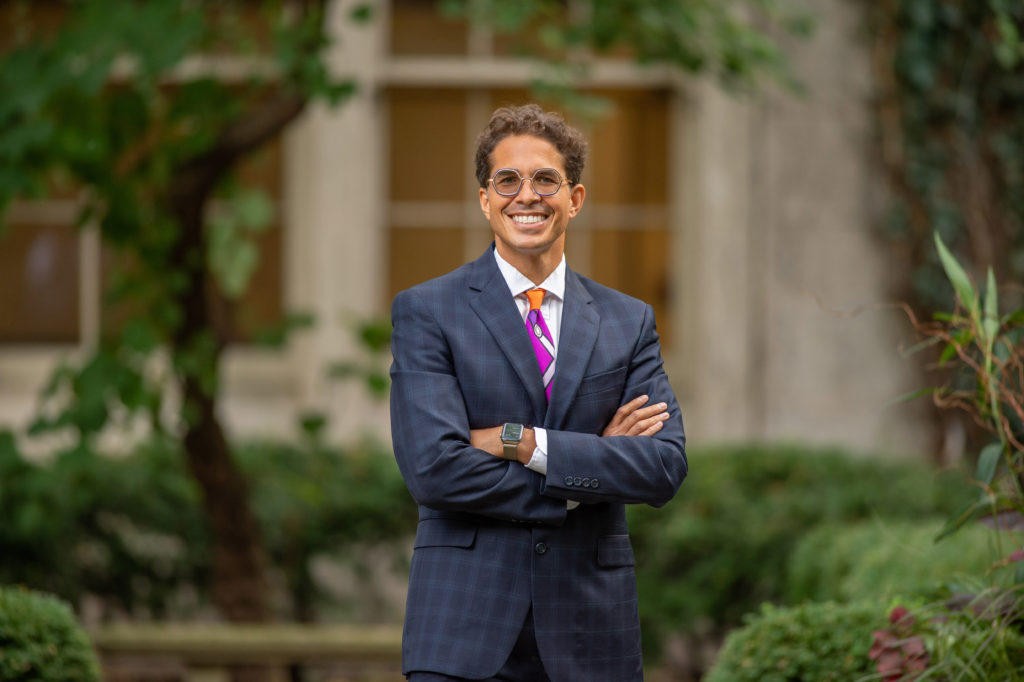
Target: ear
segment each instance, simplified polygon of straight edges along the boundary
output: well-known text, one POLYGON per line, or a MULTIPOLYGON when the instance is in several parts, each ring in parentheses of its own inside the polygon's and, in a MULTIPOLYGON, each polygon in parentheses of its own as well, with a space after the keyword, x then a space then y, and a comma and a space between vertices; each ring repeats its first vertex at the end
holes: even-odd
POLYGON ((569 214, 570 218, 575 217, 579 212, 584 202, 586 192, 585 187, 581 184, 577 184, 571 188, 570 199, 569 214))
POLYGON ((480 207, 486 219, 490 222, 490 205, 488 189, 483 187, 479 189, 479 195, 480 207))

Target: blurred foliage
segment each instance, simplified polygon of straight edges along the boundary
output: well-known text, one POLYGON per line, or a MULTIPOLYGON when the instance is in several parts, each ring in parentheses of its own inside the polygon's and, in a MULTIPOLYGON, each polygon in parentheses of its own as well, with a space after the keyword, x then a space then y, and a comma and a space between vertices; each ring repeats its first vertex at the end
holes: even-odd
POLYGON ((85 632, 77 623, 69 606, 51 595, 0 585, 0 680, 7 682, 99 682, 101 678, 98 662, 85 632))
MULTIPOLYGON (((211 546, 201 513, 198 490, 184 466, 179 443, 169 438, 153 439, 125 455, 107 456, 78 447, 62 452, 48 464, 29 464, 18 454, 10 433, 0 433, 0 538, 0 583, 18 583, 57 594, 77 604, 86 593, 100 597, 110 611, 141 617, 182 617, 209 603, 207 575, 211 569, 211 546)), ((388 451, 378 444, 365 443, 342 450, 325 445, 319 437, 322 421, 309 417, 306 441, 297 445, 265 442, 239 446, 235 452, 251 488, 251 500, 275 568, 284 578, 293 619, 308 620, 315 616, 314 602, 328 598, 310 577, 311 562, 318 557, 330 557, 355 566, 362 560, 355 548, 369 543, 398 546, 415 531, 416 510, 388 451)))
POLYGON ((935 250, 955 299, 953 312, 936 314, 934 322, 914 324, 925 340, 919 347, 939 346, 939 368, 961 379, 927 390, 940 408, 964 410, 992 439, 977 455, 972 482, 980 491, 953 512, 938 538, 947 540, 980 518, 995 530, 1001 557, 995 565, 1013 567, 1013 578, 1000 583, 996 575, 987 575, 964 605, 944 605, 914 609, 913 616, 921 629, 932 660, 924 675, 940 676, 951 670, 961 679, 993 679, 990 674, 1018 673, 1024 668, 1017 647, 1024 608, 1024 555, 1019 536, 1008 532, 1009 528, 1019 529, 1024 515, 1024 318, 1024 307, 1002 313, 1006 305, 1001 299, 994 270, 989 266, 983 295, 937 231, 934 236, 935 250), (949 641, 952 636, 980 644, 994 643, 973 654, 949 641), (1011 542, 1018 548, 1007 554, 1011 542))
POLYGON ((328 367, 328 377, 335 381, 356 380, 365 386, 372 397, 383 400, 388 396, 390 388, 390 347, 392 328, 391 320, 385 317, 358 320, 351 324, 362 351, 358 357, 345 360, 332 362, 328 367))
POLYGON ((629 508, 630 528, 636 554, 641 616, 649 644, 654 645, 668 632, 722 631, 740 624, 743 615, 755 611, 762 602, 783 603, 786 593, 787 564, 800 537, 821 523, 875 518, 896 519, 930 518, 951 512, 976 493, 960 474, 939 474, 922 464, 871 457, 852 457, 840 451, 778 446, 772 447, 751 446, 697 450, 689 454, 692 476, 670 504, 659 510, 643 507, 629 508))
POLYGON ((929 656, 929 665, 916 680, 961 680, 968 682, 988 682, 992 680, 1019 680, 1024 678, 1024 636, 1021 632, 1024 600, 1020 584, 1009 590, 991 585, 989 581, 980 580, 966 586, 966 591, 961 593, 945 591, 945 598, 914 607, 903 623, 890 626, 889 630, 899 630, 902 637, 920 637, 929 656))
MULTIPOLYGON (((228 341, 225 321, 196 319, 198 304, 187 296, 197 272, 207 272, 216 284, 204 295, 236 301, 245 291, 259 260, 255 237, 269 226, 275 208, 261 190, 242 185, 232 174, 242 156, 260 146, 300 111, 306 97, 338 101, 353 91, 353 83, 329 79, 321 55, 328 42, 316 2, 300 13, 275 4, 219 0, 198 11, 188 2, 127 3, 110 0, 54 3, 58 26, 51 31, 26 2, 14 13, 12 37, 0 67, 0 218, 12 200, 74 189, 81 204, 76 224, 98 226, 104 244, 117 255, 107 261, 105 340, 94 356, 59 368, 46 395, 51 402, 36 429, 71 427, 86 438, 105 427, 113 413, 126 416, 142 411, 159 429, 159 395, 173 375, 145 371, 154 352, 170 348, 174 373, 195 378, 208 394, 218 387, 218 349, 228 341), (250 72, 230 81, 216 78, 213 70, 196 67, 195 57, 213 52, 252 60, 250 72), (191 236, 180 212, 189 202, 192 188, 201 193, 202 234, 191 236), (274 109, 282 101, 293 107, 287 113, 274 109), (202 211, 210 199, 217 199, 216 210, 202 211), (107 387, 95 377, 113 377, 107 387), (199 320, 204 328, 188 330, 199 320)), ((303 324, 292 318, 264 335, 279 343, 285 332, 303 324)))
POLYGON ((873 599, 848 604, 812 603, 791 607, 764 605, 759 613, 746 617, 744 625, 729 634, 715 664, 704 678, 705 682, 847 682, 860 679, 873 679, 874 665, 868 657, 873 632, 887 623, 883 606, 873 599))
MULTIPOLYGON (((240 162, 273 140, 315 99, 334 105, 353 93, 354 82, 330 76, 323 54, 329 45, 324 2, 217 0, 197 6, 188 0, 65 2, 9 2, 0 16, 6 28, 0 61, 0 221, 13 200, 64 193, 77 201, 76 226, 97 229, 105 251, 102 338, 79 357, 60 365, 54 373, 32 428, 33 433, 56 432, 77 438, 76 455, 89 470, 94 438, 113 423, 137 428, 142 420, 158 439, 174 434, 200 490, 211 543, 217 546, 211 571, 217 605, 233 620, 259 620, 267 616, 263 545, 246 494, 245 480, 227 444, 217 409, 221 352, 237 335, 232 312, 260 261, 255 239, 270 225, 275 209, 266 195, 238 179, 240 162), (174 392, 182 408, 162 409, 163 398, 174 392), (225 62, 235 74, 225 76, 225 62)), ((278 343, 297 321, 291 316, 267 335, 278 343)), ((352 18, 366 19, 358 6, 352 18)))
MULTIPOLYGON (((824 524, 809 531, 797 544, 788 565, 786 598, 789 603, 808 601, 832 601, 849 602, 874 596, 884 603, 893 597, 930 594, 939 586, 963 592, 966 579, 984 577, 1000 555, 992 530, 976 524, 938 543, 934 540, 944 524, 943 519, 909 521, 900 519, 874 519, 853 523, 824 524)), ((1024 533, 1010 533, 1004 540, 1008 546, 1020 546, 1024 533)))
POLYGON ((932 233, 937 231, 963 263, 977 272, 992 264, 1000 280, 1024 280, 1024 118, 1019 114, 1024 107, 1024 5, 1016 0, 883 0, 864 3, 870 20, 878 94, 875 100, 882 159, 895 201, 887 230, 906 262, 910 291, 918 310, 942 309, 951 291, 932 246, 932 233))
POLYGON ((559 86, 570 86, 586 73, 588 62, 593 56, 627 56, 642 64, 663 64, 687 73, 710 75, 731 88, 749 88, 769 79, 792 81, 777 35, 778 31, 806 35, 813 25, 808 14, 778 0, 595 0, 567 5, 556 0, 523 0, 513 3, 490 0, 440 0, 441 11, 448 16, 468 18, 471 22, 491 27, 501 35, 513 35, 518 52, 546 60, 543 84, 557 92, 559 86))

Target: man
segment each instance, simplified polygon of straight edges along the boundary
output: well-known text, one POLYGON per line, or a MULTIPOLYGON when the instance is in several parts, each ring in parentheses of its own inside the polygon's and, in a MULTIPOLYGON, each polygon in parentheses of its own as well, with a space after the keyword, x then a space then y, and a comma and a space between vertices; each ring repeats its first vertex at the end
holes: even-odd
POLYGON ((647 305, 568 270, 563 256, 567 226, 584 205, 585 189, 580 182, 586 151, 584 138, 557 115, 529 106, 498 109, 477 142, 476 167, 481 208, 494 233, 494 243, 479 259, 443 276, 400 293, 393 302, 392 431, 396 459, 411 494, 420 506, 411 570, 403 643, 403 671, 411 682, 458 680, 629 682, 643 679, 633 555, 625 517, 625 503, 666 504, 687 474, 682 417, 664 371, 652 311, 647 305))

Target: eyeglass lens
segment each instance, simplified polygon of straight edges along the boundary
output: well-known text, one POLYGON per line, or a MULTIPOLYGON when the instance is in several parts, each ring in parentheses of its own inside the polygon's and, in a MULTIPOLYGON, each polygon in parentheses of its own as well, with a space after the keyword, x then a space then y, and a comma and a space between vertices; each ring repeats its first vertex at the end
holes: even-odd
MULTIPOLYGON (((550 196, 557 192, 562 182, 560 174, 555 169, 537 169, 531 178, 533 188, 535 193, 542 196, 550 196)), ((515 196, 520 190, 524 179, 515 169, 503 169, 496 172, 492 180, 496 193, 505 196, 515 196)))

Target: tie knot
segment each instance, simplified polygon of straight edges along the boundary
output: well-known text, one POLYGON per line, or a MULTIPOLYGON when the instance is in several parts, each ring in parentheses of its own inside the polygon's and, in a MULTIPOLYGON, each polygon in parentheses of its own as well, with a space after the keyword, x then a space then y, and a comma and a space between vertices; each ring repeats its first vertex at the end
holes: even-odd
POLYGON ((539 310, 546 291, 540 288, 535 288, 525 292, 530 304, 530 310, 539 310))

